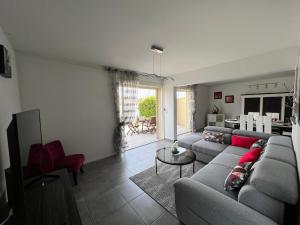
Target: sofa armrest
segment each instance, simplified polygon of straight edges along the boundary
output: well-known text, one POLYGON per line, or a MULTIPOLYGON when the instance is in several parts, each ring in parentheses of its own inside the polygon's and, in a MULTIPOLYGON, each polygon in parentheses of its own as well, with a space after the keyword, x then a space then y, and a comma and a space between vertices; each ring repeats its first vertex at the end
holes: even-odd
POLYGON ((218 225, 267 225, 276 225, 276 223, 267 217, 254 210, 223 194, 201 183, 188 178, 182 178, 175 183, 175 197, 177 214, 180 220, 187 225, 192 224, 190 216, 197 217, 203 224, 218 225))

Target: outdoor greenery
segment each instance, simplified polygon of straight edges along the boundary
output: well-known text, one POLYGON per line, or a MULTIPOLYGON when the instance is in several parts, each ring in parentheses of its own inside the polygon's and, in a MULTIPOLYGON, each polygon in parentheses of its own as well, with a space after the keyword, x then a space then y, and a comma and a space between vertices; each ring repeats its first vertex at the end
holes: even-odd
POLYGON ((141 100, 138 104, 138 106, 139 112, 141 117, 152 117, 156 116, 156 98, 155 96, 151 96, 146 98, 145 98, 141 100))

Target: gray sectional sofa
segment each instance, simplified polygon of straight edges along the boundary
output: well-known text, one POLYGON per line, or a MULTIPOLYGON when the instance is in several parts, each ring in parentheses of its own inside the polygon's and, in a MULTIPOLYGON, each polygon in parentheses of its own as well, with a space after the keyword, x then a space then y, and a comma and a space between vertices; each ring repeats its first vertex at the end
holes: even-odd
POLYGON ((209 143, 199 134, 195 134, 182 136, 179 140, 179 145, 193 150, 197 156, 197 160, 209 163, 201 169, 190 178, 183 178, 178 180, 175 184, 175 197, 177 214, 179 219, 186 225, 268 225, 276 224, 280 225, 284 224, 286 210, 287 206, 294 205, 298 202, 298 183, 297 164, 291 138, 282 136, 272 136, 262 133, 234 130, 226 128, 206 127, 205 130, 216 131, 226 133, 227 138, 224 145, 211 142, 209 143), (262 156, 253 166, 249 177, 246 182, 239 191, 224 191, 224 185, 225 179, 244 153, 248 151, 247 149, 230 145, 232 134, 243 136, 257 137, 269 140, 262 156))

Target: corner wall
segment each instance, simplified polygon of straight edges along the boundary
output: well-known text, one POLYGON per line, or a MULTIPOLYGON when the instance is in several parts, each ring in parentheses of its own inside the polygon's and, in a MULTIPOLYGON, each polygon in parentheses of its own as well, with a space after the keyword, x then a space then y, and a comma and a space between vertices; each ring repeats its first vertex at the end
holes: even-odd
MULTIPOLYGON (((8 148, 6 130, 12 118, 12 114, 20 111, 19 87, 18 86, 18 77, 16 67, 15 53, 8 39, 5 35, 3 31, 0 26, 0 44, 5 46, 8 50, 10 58, 12 69, 12 78, 10 79, 4 78, 0 76, 0 197, 1 201, 5 195, 5 185, 4 170, 10 166, 8 148)), ((1 212, 2 203, 0 201, 0 210, 1 212)))
POLYGON ((88 162, 104 158, 114 154, 112 137, 115 124, 114 114, 113 99, 111 87, 112 83, 108 73, 101 68, 93 68, 50 59, 41 58, 23 53, 17 51, 18 66, 20 78, 20 86, 22 110, 28 110, 38 108, 41 110, 41 115, 43 142, 46 143, 57 139, 61 140, 67 154, 85 153, 87 163, 88 162))
POLYGON ((196 107, 195 110, 196 110, 195 115, 196 130, 202 130, 206 125, 206 119, 209 108, 209 87, 200 84, 196 86, 195 106, 196 107))

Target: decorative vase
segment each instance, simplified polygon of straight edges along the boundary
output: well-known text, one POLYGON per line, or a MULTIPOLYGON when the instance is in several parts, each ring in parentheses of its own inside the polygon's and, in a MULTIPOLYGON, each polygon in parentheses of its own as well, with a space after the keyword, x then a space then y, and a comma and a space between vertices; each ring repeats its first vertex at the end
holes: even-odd
POLYGON ((218 114, 219 112, 219 108, 214 104, 212 111, 212 114, 218 114))
POLYGON ((178 142, 179 141, 175 140, 172 146, 172 154, 176 154, 179 153, 178 148, 178 142))

